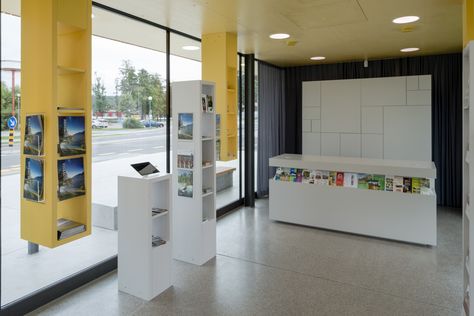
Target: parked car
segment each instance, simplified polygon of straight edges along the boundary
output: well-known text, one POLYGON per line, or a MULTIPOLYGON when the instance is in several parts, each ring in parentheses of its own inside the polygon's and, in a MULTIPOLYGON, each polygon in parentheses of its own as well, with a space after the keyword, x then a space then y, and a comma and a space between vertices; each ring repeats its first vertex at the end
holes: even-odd
POLYGON ((108 122, 106 120, 102 119, 93 119, 92 122, 92 128, 107 128, 108 126, 108 122))
POLYGON ((147 128, 152 127, 161 128, 159 127, 164 127, 164 123, 152 120, 142 120, 141 123, 147 128))

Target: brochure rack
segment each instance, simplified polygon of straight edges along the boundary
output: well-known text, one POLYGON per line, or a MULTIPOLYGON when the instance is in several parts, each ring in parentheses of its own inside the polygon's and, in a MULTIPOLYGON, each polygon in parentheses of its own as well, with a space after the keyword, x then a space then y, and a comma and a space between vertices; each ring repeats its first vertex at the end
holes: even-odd
POLYGON ((172 140, 173 162, 173 179, 172 192, 174 209, 173 220, 173 258, 194 264, 202 265, 215 256, 216 252, 216 181, 215 160, 216 154, 215 147, 215 87, 214 83, 202 81, 174 82, 171 87, 171 91, 173 126, 172 140))

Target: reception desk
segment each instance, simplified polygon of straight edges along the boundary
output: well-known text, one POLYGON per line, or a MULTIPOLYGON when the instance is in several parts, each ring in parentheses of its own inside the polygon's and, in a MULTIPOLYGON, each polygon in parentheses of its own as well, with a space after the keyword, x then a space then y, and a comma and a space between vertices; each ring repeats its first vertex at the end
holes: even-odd
POLYGON ((285 222, 395 240, 428 245, 436 245, 437 240, 436 213, 436 194, 434 188, 434 181, 436 177, 436 168, 433 162, 415 161, 404 161, 373 159, 285 154, 270 158, 269 166, 280 168, 289 168, 300 171, 333 171, 341 173, 379 175, 402 177, 409 179, 425 180, 430 183, 430 189, 422 193, 401 192, 365 189, 361 188, 277 180, 274 178, 269 180, 269 208, 270 219, 285 222))

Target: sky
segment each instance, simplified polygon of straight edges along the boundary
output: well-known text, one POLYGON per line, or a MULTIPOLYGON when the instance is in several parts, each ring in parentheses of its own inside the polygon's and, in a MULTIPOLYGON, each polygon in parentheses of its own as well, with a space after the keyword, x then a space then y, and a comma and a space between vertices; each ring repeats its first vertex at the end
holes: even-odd
MULTIPOLYGON (((165 53, 155 51, 99 37, 93 36, 92 41, 92 69, 93 81, 95 76, 100 76, 103 80, 106 89, 107 95, 114 95, 115 91, 115 80, 119 74, 119 68, 124 60, 130 60, 133 66, 137 69, 143 68, 152 73, 158 73, 164 81, 166 78, 166 57, 165 53)), ((1 13, 1 55, 2 65, 18 67, 21 56, 21 25, 19 17, 1 13), (11 61, 18 61, 14 63, 9 62, 5 64, 4 60, 11 61)), ((201 63, 196 61, 172 55, 170 61, 171 81, 175 81, 196 80, 201 79, 201 63)), ((1 79, 11 88, 11 76, 10 72, 1 71, 1 79)))
POLYGON ((77 133, 84 132, 85 130, 85 121, 83 116, 69 116, 65 118, 67 120, 66 124, 68 132, 69 135, 73 135, 77 133))
MULTIPOLYGON (((84 172, 83 162, 83 158, 74 158, 72 159, 60 160, 59 163, 65 162, 65 168, 67 172, 68 177, 71 178, 83 172, 84 172)), ((62 168, 58 168, 58 170, 62 170, 62 168)))
POLYGON ((192 124, 193 116, 192 114, 188 113, 180 113, 179 116, 179 120, 182 122, 182 126, 186 126, 187 125, 192 124))
POLYGON ((27 117, 28 127, 32 128, 31 129, 32 134, 36 134, 43 131, 42 130, 41 117, 38 115, 34 115, 27 117))
POLYGON ((42 172, 41 161, 39 160, 34 159, 30 158, 26 158, 29 159, 30 178, 34 179, 34 178, 42 176, 42 172))

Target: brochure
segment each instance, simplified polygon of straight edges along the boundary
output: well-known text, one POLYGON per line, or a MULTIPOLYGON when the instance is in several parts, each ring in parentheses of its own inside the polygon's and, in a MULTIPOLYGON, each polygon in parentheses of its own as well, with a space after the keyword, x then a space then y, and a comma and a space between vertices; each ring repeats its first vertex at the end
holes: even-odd
POLYGON ((385 191, 391 191, 389 192, 393 191, 394 179, 394 177, 392 176, 386 176, 385 179, 385 191))
POLYGON ((345 173, 344 176, 344 186, 347 187, 357 188, 358 186, 358 177, 356 173, 345 173))
POLYGON ((412 178, 408 177, 404 177, 403 180, 403 192, 407 193, 411 193, 412 191, 412 178))
POLYGON ((393 190, 396 192, 403 192, 403 177, 397 176, 395 176, 393 182, 393 190))

